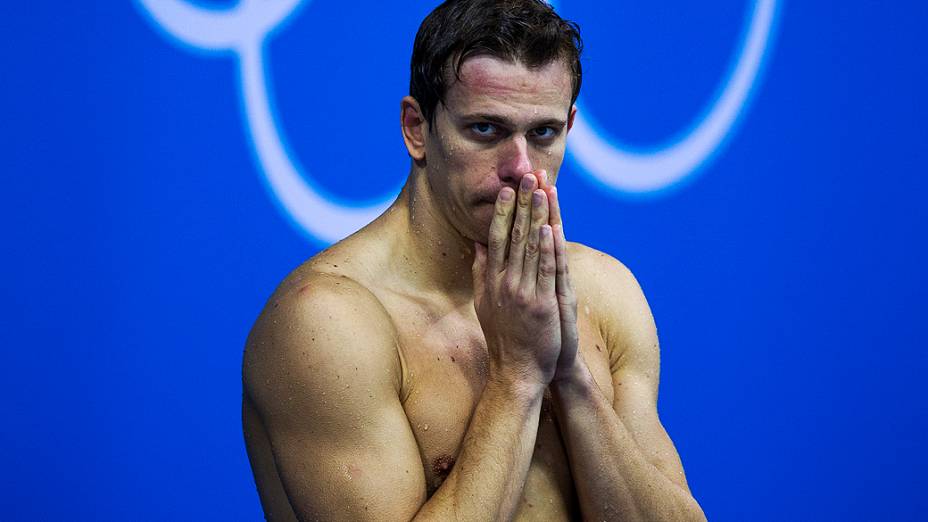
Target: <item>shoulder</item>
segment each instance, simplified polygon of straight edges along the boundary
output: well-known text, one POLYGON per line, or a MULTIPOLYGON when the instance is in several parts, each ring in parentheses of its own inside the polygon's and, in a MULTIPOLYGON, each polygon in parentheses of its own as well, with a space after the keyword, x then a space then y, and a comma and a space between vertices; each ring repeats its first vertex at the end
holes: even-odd
POLYGON ((631 297, 642 292, 640 286, 630 269, 623 263, 611 255, 580 243, 568 242, 569 267, 572 281, 576 290, 582 291, 586 294, 592 293, 603 298, 612 296, 631 297))
POLYGON ((610 350, 613 371, 620 363, 635 359, 652 367, 658 361, 659 353, 656 325, 647 300, 637 278, 627 266, 611 255, 578 243, 570 243, 568 252, 571 280, 578 297, 578 312, 582 315, 588 315, 597 325, 610 350))
POLYGON ((248 336, 243 359, 243 382, 245 391, 258 405, 278 402, 283 395, 292 396, 295 389, 305 394, 324 394, 326 390, 342 385, 348 379, 363 381, 370 386, 399 389, 401 372, 396 343, 396 331, 391 319, 380 302, 368 288, 349 276, 335 271, 320 271, 304 265, 288 276, 267 302, 248 336))

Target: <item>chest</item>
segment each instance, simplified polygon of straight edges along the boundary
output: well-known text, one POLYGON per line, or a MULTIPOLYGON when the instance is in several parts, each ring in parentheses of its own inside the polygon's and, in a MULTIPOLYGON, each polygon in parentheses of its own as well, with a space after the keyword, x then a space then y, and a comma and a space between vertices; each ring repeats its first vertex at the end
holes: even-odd
MULTIPOLYGON (((402 397, 403 405, 419 447, 429 493, 438 488, 454 466, 471 417, 480 397, 488 375, 488 360, 486 343, 471 304, 448 308, 438 313, 421 306, 404 306, 390 312, 393 317, 404 317, 403 321, 395 321, 399 333, 404 370, 402 397)), ((567 457, 557 424, 550 394, 545 394, 533 457, 523 494, 521 513, 543 510, 546 518, 573 518, 570 513, 575 513, 576 503, 567 457), (553 516, 560 511, 565 517, 553 516)), ((608 350, 596 326, 585 316, 578 321, 581 354, 608 401, 613 399, 608 350)))

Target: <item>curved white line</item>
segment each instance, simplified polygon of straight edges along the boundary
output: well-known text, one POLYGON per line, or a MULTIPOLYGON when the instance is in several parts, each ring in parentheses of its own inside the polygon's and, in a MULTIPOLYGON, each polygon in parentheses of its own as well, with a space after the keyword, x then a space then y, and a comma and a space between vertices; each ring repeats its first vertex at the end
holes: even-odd
POLYGON ((276 122, 270 109, 263 65, 263 54, 260 44, 240 50, 242 94, 252 139, 270 187, 277 198, 297 223, 309 233, 322 241, 333 242, 343 238, 369 223, 388 207, 393 198, 365 207, 349 207, 332 203, 319 194, 300 174, 282 145, 276 122))
POLYGON ((267 80, 264 65, 264 43, 268 35, 295 10, 303 0, 243 0, 233 8, 222 10, 203 9, 180 0, 138 0, 158 24, 179 41, 190 46, 208 50, 231 50, 238 56, 241 94, 250 136, 270 190, 297 225, 314 237, 325 242, 334 242, 361 228, 379 215, 389 206, 392 198, 368 206, 356 207, 339 205, 328 200, 302 176, 283 145, 277 121, 273 115, 267 89, 267 80))
MULTIPOLYGON (((285 149, 276 120, 271 109, 264 66, 264 43, 268 35, 290 15, 303 0, 242 0, 233 9, 217 10, 195 7, 181 0, 137 0, 166 31, 185 44, 207 50, 229 50, 238 54, 241 92, 245 113, 255 150, 271 191, 300 228, 322 241, 334 242, 367 224, 388 207, 390 199, 362 207, 343 206, 329 201, 300 172, 285 149)), ((728 80, 723 92, 705 118, 681 140, 655 152, 641 153, 612 146, 598 134, 579 113, 570 136, 570 153, 587 173, 617 190, 638 193, 662 189, 690 175, 717 150, 742 111, 758 72, 767 46, 777 0, 756 0, 751 25, 735 70, 728 80)))
POLYGON ((678 141, 656 151, 638 152, 612 145, 607 141, 578 113, 569 137, 569 153, 589 175, 617 190, 632 193, 641 193, 660 190, 680 181, 692 174, 714 154, 733 127, 744 107, 758 74, 768 42, 776 8, 776 0, 756 0, 751 23, 738 62, 723 91, 705 118, 691 131, 678 141))
POLYGON ((233 50, 245 45, 249 42, 262 39, 293 12, 303 0, 241 0, 236 6, 226 9, 210 9, 195 6, 181 0, 138 0, 157 22, 174 37, 188 45, 208 50, 233 50))

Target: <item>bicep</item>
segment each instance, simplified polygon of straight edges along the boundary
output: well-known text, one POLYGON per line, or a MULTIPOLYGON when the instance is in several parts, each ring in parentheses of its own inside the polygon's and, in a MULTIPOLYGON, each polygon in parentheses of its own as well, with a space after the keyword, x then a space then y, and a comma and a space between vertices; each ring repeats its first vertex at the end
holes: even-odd
POLYGON ((629 270, 612 259, 608 277, 612 280, 611 287, 616 289, 609 306, 603 308, 612 312, 612 316, 603 318, 603 326, 611 351, 619 355, 611 364, 612 381, 614 392, 613 409, 631 434, 647 460, 664 474, 667 478, 689 492, 681 460, 673 443, 662 424, 658 415, 657 404, 660 370, 660 352, 656 326, 647 301, 637 281, 629 270))
POLYGON ((246 389, 264 423, 279 476, 292 506, 300 519, 315 520, 411 519, 425 501, 425 480, 417 445, 398 395, 396 351, 388 316, 364 295, 347 295, 343 287, 333 294, 325 288, 309 288, 310 296, 294 296, 265 318, 249 340, 245 367, 246 389))
POLYGON ((291 504, 301 519, 340 520, 364 520, 378 518, 390 520, 410 520, 425 501, 425 483, 417 446, 399 401, 395 399, 376 399, 348 405, 343 397, 315 404, 317 412, 293 411, 291 416, 298 416, 301 421, 293 423, 269 423, 268 431, 277 468, 291 504), (328 409, 327 413, 319 413, 317 409, 328 409))

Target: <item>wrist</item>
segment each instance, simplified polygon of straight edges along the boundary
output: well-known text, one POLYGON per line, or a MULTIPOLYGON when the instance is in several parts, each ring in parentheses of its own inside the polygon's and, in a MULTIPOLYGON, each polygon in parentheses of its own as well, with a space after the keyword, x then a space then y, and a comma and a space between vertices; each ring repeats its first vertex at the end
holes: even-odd
POLYGON ((501 369, 494 371, 491 367, 485 388, 500 392, 505 396, 530 402, 534 402, 541 399, 544 393, 547 383, 539 376, 533 376, 528 372, 505 371, 501 369))
POLYGON ((591 386, 595 386, 592 376, 579 354, 570 365, 558 369, 550 385, 552 392, 556 397, 568 393, 573 393, 584 392, 591 386))

